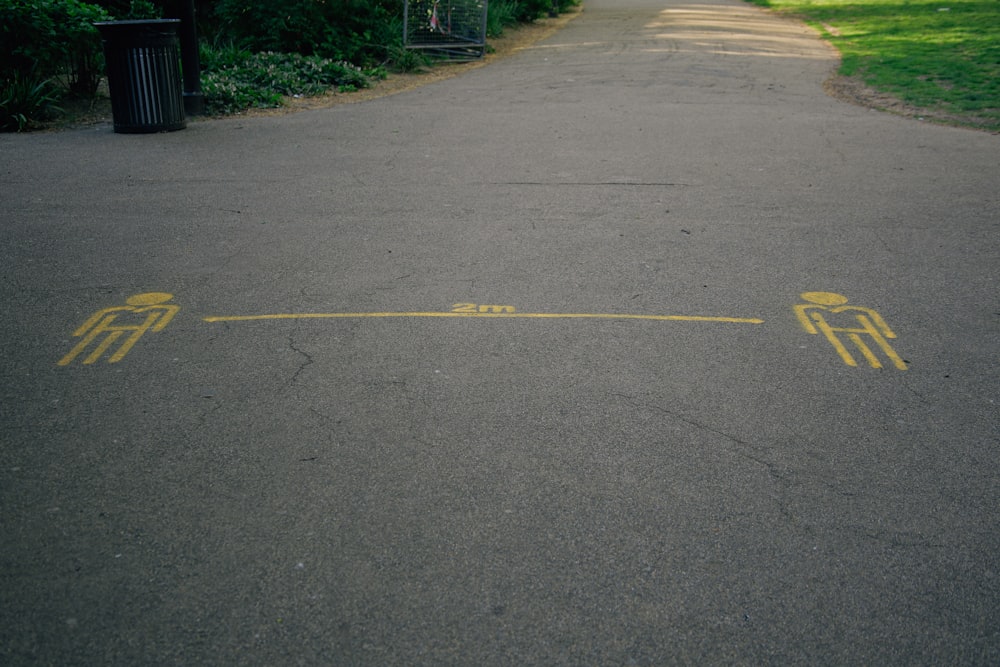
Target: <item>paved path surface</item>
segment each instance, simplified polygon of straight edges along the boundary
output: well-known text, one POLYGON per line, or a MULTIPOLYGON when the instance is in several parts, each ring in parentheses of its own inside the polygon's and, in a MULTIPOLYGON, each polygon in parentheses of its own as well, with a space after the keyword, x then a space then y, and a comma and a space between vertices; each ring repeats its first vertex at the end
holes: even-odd
POLYGON ((391 98, 283 117, 200 122, 169 135, 116 136, 108 128, 0 138, 0 342, 0 536, 0 662, 10 665, 387 664, 996 664, 1000 659, 1000 532, 998 524, 998 241, 1000 136, 933 126, 853 107, 822 94, 836 56, 807 29, 728 0, 592 0, 579 18, 553 37, 492 66, 391 98))

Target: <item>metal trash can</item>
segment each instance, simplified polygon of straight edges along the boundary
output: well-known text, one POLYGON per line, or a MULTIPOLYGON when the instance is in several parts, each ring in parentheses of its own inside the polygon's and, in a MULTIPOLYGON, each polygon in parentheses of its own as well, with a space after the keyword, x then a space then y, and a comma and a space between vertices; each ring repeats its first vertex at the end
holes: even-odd
POLYGON ((120 21, 96 23, 103 41, 115 133, 148 133, 178 130, 186 126, 177 35, 178 19, 120 21))

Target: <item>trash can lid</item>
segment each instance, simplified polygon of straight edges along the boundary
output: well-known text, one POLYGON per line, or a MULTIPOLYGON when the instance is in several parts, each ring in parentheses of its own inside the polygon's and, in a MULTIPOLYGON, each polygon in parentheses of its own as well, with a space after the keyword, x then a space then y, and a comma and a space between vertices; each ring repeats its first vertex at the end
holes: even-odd
POLYGON ((178 27, 181 22, 181 19, 152 19, 148 20, 130 20, 99 22, 93 24, 98 30, 105 41, 128 42, 140 41, 147 39, 166 38, 176 36, 178 27))

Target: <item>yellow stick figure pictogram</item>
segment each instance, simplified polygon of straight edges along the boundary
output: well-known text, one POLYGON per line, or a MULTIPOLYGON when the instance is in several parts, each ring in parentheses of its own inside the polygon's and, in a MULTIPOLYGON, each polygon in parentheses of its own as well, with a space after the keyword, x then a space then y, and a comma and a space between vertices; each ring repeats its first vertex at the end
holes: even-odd
POLYGON ((73 337, 83 337, 81 341, 65 356, 58 363, 59 367, 69 365, 90 346, 96 342, 96 347, 83 360, 82 364, 93 364, 125 334, 131 332, 117 350, 108 359, 108 363, 115 363, 121 360, 147 331, 161 332, 180 309, 177 305, 165 303, 173 298, 173 294, 153 292, 134 295, 126 300, 127 306, 109 307, 96 312, 73 333, 73 337), (124 324, 117 318, 129 314, 142 316, 142 321, 136 324, 124 324))
POLYGON ((898 370, 906 370, 907 366, 885 339, 896 339, 896 334, 892 331, 879 313, 869 308, 845 305, 849 298, 839 294, 830 292, 807 292, 800 295, 808 303, 798 304, 794 308, 799 321, 808 333, 815 334, 822 332, 838 353, 846 365, 857 366, 856 361, 840 338, 841 333, 858 349, 872 368, 882 368, 882 363, 865 341, 864 336, 868 337, 893 363, 898 370), (850 313, 856 326, 831 326, 827 320, 827 315, 850 313))

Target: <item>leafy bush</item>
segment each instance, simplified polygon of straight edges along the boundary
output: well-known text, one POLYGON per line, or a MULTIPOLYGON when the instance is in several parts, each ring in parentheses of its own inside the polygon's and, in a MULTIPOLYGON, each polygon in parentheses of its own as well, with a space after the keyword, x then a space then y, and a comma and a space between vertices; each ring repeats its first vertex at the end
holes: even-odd
POLYGON ((10 83, 16 74, 22 82, 27 78, 41 79, 59 77, 70 91, 81 95, 92 96, 96 91, 103 67, 102 46, 93 22, 107 20, 111 17, 99 7, 76 0, 0 0, 0 81, 10 83))
POLYGON ((369 80, 360 69, 345 62, 298 54, 268 52, 252 54, 235 46, 222 49, 202 48, 202 61, 206 68, 202 76, 202 88, 208 113, 231 113, 253 107, 277 107, 282 105, 282 97, 296 95, 311 96, 323 94, 333 88, 344 90, 369 87, 369 80))
POLYGON ((219 0, 215 13, 220 22, 220 35, 251 51, 297 52, 306 55, 317 55, 336 60, 345 60, 366 66, 385 60, 387 46, 400 40, 399 18, 402 14, 402 0, 338 0, 334 2, 318 2, 314 0, 219 0))
POLYGON ((391 46, 387 50, 387 58, 393 71, 405 73, 422 71, 430 65, 430 60, 423 54, 415 50, 408 49, 400 44, 391 46))
POLYGON ((0 131, 22 131, 28 128, 33 121, 46 119, 60 109, 55 105, 57 98, 50 80, 46 79, 42 80, 16 72, 9 81, 0 84, 0 131))
POLYGON ((487 7, 487 24, 486 33, 488 37, 499 37, 505 28, 518 23, 519 4, 517 0, 492 0, 487 7))
POLYGON ((223 44, 210 45, 203 40, 199 46, 199 56, 200 66, 203 72, 210 72, 240 66, 254 54, 237 46, 231 42, 223 44))
POLYGON ((123 15, 119 17, 124 20, 142 20, 159 19, 163 18, 163 14, 161 10, 148 0, 130 0, 127 12, 123 15))

